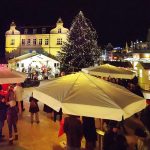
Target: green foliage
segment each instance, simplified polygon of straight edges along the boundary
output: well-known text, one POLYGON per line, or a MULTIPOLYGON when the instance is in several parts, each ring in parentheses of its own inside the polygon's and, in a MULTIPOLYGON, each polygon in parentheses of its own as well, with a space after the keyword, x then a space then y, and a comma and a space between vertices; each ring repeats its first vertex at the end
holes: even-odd
POLYGON ((96 32, 91 23, 88 19, 84 17, 83 13, 80 11, 78 15, 75 18, 72 23, 69 34, 68 35, 67 42, 63 44, 61 51, 58 55, 58 58, 61 63, 61 70, 68 72, 71 72, 78 71, 82 68, 92 66, 97 62, 100 57, 101 52, 99 46, 98 48, 97 39, 98 38, 96 32))

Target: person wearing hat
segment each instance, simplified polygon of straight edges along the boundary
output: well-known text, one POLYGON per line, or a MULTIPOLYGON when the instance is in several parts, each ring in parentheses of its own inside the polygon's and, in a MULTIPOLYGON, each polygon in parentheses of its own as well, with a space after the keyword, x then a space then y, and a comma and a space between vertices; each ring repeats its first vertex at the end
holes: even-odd
POLYGON ((19 111, 17 106, 16 105, 16 101, 12 100, 14 101, 10 101, 8 102, 9 106, 7 112, 7 120, 9 132, 9 144, 12 145, 13 143, 13 131, 12 131, 14 128, 15 136, 15 140, 18 140, 17 126, 18 116, 18 111, 19 111))

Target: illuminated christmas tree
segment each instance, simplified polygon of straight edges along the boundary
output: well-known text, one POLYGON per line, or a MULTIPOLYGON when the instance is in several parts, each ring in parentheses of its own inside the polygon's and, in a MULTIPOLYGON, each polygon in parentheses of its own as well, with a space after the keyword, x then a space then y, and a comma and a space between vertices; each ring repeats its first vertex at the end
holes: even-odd
POLYGON ((69 32, 67 41, 62 47, 61 51, 58 56, 59 61, 60 60, 62 69, 63 71, 70 72, 78 71, 85 67, 94 66, 94 64, 96 64, 100 57, 101 52, 99 46, 98 48, 97 39, 97 34, 90 21, 86 18, 84 16, 82 12, 83 11, 80 11, 73 21, 69 32))

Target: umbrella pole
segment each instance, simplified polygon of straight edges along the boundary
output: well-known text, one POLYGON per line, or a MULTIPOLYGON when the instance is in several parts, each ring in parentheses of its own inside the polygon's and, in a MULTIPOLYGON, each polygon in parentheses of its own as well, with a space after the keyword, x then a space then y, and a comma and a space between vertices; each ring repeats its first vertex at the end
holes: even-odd
MULTIPOLYGON (((98 138, 99 150, 102 150, 103 144, 103 136, 100 134, 98 134, 98 138)), ((99 119, 100 127, 99 129, 101 130, 99 131, 103 131, 103 119, 99 119)))

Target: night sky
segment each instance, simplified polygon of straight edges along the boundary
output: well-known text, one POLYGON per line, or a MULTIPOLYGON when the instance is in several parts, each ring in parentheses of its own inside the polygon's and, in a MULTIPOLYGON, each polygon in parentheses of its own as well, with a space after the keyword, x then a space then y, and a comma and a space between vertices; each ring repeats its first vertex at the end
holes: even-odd
POLYGON ((58 18, 61 17, 64 22, 64 27, 70 28, 72 21, 79 11, 82 10, 84 14, 92 23, 97 32, 99 39, 98 38, 99 45, 103 46, 108 43, 111 42, 113 46, 125 46, 125 42, 135 41, 136 39, 144 41, 146 40, 147 32, 150 27, 150 0, 123 0, 125 1, 119 0, 5 0, 4 2, 1 0, 0 3, 0 51, 4 53, 5 33, 9 28, 10 23, 14 20, 16 25, 20 26, 31 25, 43 25, 43 26, 47 25, 54 26, 58 18))

